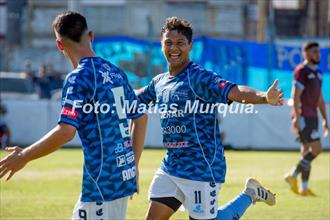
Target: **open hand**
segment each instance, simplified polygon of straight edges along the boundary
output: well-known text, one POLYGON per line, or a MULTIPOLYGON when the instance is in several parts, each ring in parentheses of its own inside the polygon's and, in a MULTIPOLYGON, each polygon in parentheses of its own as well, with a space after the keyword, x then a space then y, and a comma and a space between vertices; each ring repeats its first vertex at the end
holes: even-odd
POLYGON ((278 80, 275 80, 272 86, 270 86, 266 94, 267 103, 274 106, 279 106, 283 105, 284 102, 283 97, 283 90, 281 89, 277 89, 278 84, 278 80))
POLYGON ((24 167, 27 163, 22 153, 23 149, 19 147, 15 146, 16 147, 7 147, 6 150, 10 152, 12 152, 0 161, 0 179, 6 175, 8 172, 9 174, 6 180, 8 181, 15 173, 24 167))

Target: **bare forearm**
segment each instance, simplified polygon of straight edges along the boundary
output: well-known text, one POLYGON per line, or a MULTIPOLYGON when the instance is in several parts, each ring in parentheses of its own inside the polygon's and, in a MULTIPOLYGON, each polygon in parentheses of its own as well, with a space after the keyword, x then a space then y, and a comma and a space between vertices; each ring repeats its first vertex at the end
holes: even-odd
POLYGON ((144 115, 140 117, 140 118, 132 120, 131 127, 132 143, 135 159, 137 167, 139 165, 140 157, 141 157, 144 146, 145 135, 146 131, 147 123, 147 115, 144 115))
POLYGON ((237 86, 237 88, 239 91, 239 95, 232 97, 232 99, 230 100, 235 101, 241 103, 261 104, 267 104, 266 93, 264 92, 258 91, 249 87, 245 86, 237 86))
POLYGON ((294 114, 297 119, 299 119, 301 114, 301 106, 300 97, 294 97, 293 104, 294 114))
POLYGON ((326 121, 327 121, 327 116, 325 103, 323 99, 319 102, 319 103, 318 107, 323 119, 326 121))
POLYGON ((39 140, 33 144, 23 150, 23 154, 27 162, 47 155, 55 151, 63 145, 71 140, 74 137, 74 133, 72 136, 72 131, 66 131, 68 130, 62 128, 58 125, 39 140))

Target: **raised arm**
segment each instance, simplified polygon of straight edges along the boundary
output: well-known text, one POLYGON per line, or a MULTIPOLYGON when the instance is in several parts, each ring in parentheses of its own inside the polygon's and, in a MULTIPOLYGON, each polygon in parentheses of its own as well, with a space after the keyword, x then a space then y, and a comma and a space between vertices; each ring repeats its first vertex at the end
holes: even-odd
POLYGON ((318 105, 319 110, 322 116, 323 120, 322 124, 323 128, 324 135, 327 136, 329 132, 328 123, 327 118, 326 107, 323 96, 322 91, 321 94, 319 98, 318 105))
POLYGON ((6 180, 9 180, 15 173, 21 169, 30 161, 47 155, 53 152, 59 148, 66 143, 73 139, 75 135, 76 129, 75 127, 64 123, 60 123, 53 129, 38 141, 28 147, 24 149, 17 147, 10 147, 6 149, 11 153, 4 158, 0 162, 0 179, 8 173, 10 173, 6 180))
POLYGON ((278 84, 278 80, 275 80, 272 86, 271 85, 267 91, 268 92, 261 92, 246 86, 235 86, 229 91, 228 95, 228 99, 232 101, 235 101, 241 103, 262 104, 269 104, 274 106, 278 106, 283 105, 283 92, 281 89, 277 89, 278 84))

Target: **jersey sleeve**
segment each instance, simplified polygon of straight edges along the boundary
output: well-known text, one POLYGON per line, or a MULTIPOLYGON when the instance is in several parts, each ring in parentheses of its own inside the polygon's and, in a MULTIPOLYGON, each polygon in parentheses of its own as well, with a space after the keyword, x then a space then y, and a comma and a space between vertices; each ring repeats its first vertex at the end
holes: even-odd
POLYGON ((90 97, 91 90, 83 79, 80 73, 71 73, 67 78, 63 87, 62 98, 62 107, 58 121, 58 123, 64 123, 69 124, 79 129, 79 124, 82 118, 83 114, 83 106, 87 103, 88 97, 90 97))
POLYGON ((295 86, 300 89, 303 90, 305 87, 306 81, 306 77, 302 68, 298 68, 294 70, 294 86, 295 86))
POLYGON ((220 76, 213 72, 209 71, 203 71, 198 73, 194 74, 190 78, 190 83, 194 92, 195 92, 196 96, 203 100, 207 102, 214 103, 219 103, 230 104, 231 102, 228 98, 228 94, 231 88, 237 85, 228 81, 227 81, 220 76))
POLYGON ((138 99, 141 103, 148 104, 152 102, 155 104, 156 100, 155 84, 155 80, 153 79, 148 85, 142 88, 137 91, 137 95, 138 99))

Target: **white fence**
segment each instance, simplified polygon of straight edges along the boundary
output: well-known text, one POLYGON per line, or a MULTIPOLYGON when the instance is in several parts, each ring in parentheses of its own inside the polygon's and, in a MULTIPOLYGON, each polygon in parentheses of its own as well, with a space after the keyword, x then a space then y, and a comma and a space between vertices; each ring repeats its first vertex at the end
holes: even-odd
MULTIPOLYGON (((225 138, 224 143, 230 144, 235 148, 266 149, 298 149, 299 145, 295 140, 294 136, 290 131, 291 122, 290 115, 291 108, 289 106, 277 107, 273 107, 266 105, 260 105, 255 107, 259 114, 228 114, 222 120, 220 126, 221 130, 225 132, 225 138)), ((56 125, 58 116, 60 109, 60 103, 46 100, 34 101, 7 100, 3 102, 7 109, 7 113, 4 118, 8 125, 11 131, 11 138, 13 143, 25 146, 31 144, 45 134, 56 125)), ((158 115, 153 114, 149 116, 146 142, 145 146, 162 147, 162 143, 159 119, 158 115)), ((325 149, 330 149, 330 139, 329 136, 326 138, 322 137, 322 144, 325 149)), ((76 136, 74 140, 66 145, 68 146, 81 146, 78 136, 76 136)), ((330 120, 330 104, 327 104, 328 116, 330 120)))

